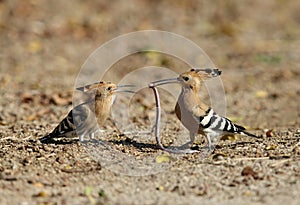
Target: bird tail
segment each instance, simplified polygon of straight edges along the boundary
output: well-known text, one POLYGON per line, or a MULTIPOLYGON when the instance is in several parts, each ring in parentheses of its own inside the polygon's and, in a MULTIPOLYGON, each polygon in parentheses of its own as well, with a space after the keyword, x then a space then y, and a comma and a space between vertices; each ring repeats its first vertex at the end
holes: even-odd
POLYGON ((53 138, 52 134, 51 133, 47 135, 46 135, 38 140, 41 142, 42 143, 46 143, 50 142, 53 138))
POLYGON ((245 128, 242 126, 234 124, 234 126, 238 129, 237 132, 238 133, 242 135, 245 135, 251 137, 258 138, 262 138, 260 137, 259 137, 251 133, 247 132, 245 128))
POLYGON ((75 127, 73 119, 72 111, 70 112, 69 112, 68 116, 63 119, 56 127, 51 133, 45 136, 40 139, 40 142, 45 143, 51 142, 53 139, 54 138, 66 136, 68 136, 68 132, 70 136, 71 135, 75 129, 75 127))
POLYGON ((245 135, 251 137, 258 138, 262 138, 258 136, 248 132, 244 130, 242 131, 240 131, 239 134, 245 135))

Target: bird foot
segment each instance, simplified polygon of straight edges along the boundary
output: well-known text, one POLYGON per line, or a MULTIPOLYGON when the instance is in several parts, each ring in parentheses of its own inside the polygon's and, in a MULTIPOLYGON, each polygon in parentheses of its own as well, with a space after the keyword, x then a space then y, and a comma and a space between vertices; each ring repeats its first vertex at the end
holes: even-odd
POLYGON ((203 146, 205 147, 201 148, 200 149, 210 152, 214 151, 215 147, 216 146, 203 146))
POLYGON ((164 149, 165 151, 176 154, 190 154, 199 152, 198 150, 186 149, 164 149))
POLYGON ((191 148, 193 144, 193 142, 188 142, 184 144, 177 148, 181 150, 184 149, 191 149, 191 148))

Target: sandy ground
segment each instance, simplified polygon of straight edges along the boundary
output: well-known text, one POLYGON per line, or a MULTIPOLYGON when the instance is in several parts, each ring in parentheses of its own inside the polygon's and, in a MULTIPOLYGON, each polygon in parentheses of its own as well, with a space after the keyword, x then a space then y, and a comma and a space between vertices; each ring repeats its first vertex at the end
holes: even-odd
MULTIPOLYGON (((70 2, 34 0, 28 1, 0 1, 0 36, 1 40, 0 65, 0 204, 207 204, 300 204, 300 106, 300 88, 299 84, 300 68, 300 24, 299 3, 295 1, 219 1, 212 3, 208 1, 118 1, 109 2, 75 1, 70 2), (208 55, 217 67, 223 70, 221 78, 226 92, 227 116, 239 124, 244 125, 254 133, 264 136, 262 141, 241 136, 221 138, 212 153, 202 152, 190 155, 170 155, 158 149, 152 136, 146 140, 138 135, 125 135, 114 128, 113 119, 107 122, 109 150, 104 145, 82 144, 75 140, 66 139, 53 144, 42 144, 37 140, 52 130, 71 108, 74 83, 82 65, 90 54, 99 46, 111 39, 125 33, 146 29, 157 29, 177 33, 197 43, 208 55)), ((146 65, 164 66, 171 68, 184 64, 161 54, 157 56, 139 54, 123 59, 114 66, 121 67, 124 72, 146 65)), ((164 145, 171 145, 173 140, 181 137, 179 124, 172 112, 175 100, 162 92, 164 108, 168 117, 167 124, 162 137, 164 145)), ((140 126, 149 125, 148 113, 153 113, 154 99, 142 93, 133 100, 132 112, 140 126)), ((205 146, 203 137, 198 136, 194 145, 195 150, 205 146)), ((125 75, 121 72, 112 74, 118 77, 125 75)))

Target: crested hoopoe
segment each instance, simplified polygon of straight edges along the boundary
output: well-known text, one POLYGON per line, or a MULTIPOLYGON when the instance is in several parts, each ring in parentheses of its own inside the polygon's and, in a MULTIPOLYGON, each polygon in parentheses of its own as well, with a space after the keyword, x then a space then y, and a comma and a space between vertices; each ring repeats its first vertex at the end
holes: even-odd
POLYGON ((203 102, 201 100, 198 95, 202 81, 206 79, 218 76, 221 74, 221 71, 217 69, 206 69, 192 69, 179 75, 179 77, 175 78, 156 81, 149 84, 150 88, 165 84, 174 83, 179 83, 182 88, 175 107, 175 111, 176 115, 183 125, 189 130, 190 134, 190 141, 184 145, 189 145, 193 144, 196 135, 201 134, 205 135, 208 143, 209 150, 212 150, 211 138, 220 136, 226 134, 231 133, 235 133, 249 136, 258 138, 257 136, 250 133, 246 131, 244 127, 234 124, 230 120, 215 113, 214 110, 203 102))
POLYGON ((126 87, 131 85, 126 85, 118 86, 110 82, 101 81, 101 82, 88 85, 76 89, 93 95, 93 98, 73 108, 68 114, 57 126, 51 133, 47 135, 40 139, 41 142, 46 143, 50 141, 54 138, 65 137, 69 137, 78 135, 80 141, 83 141, 85 136, 89 136, 91 140, 94 138, 94 134, 98 131, 98 126, 103 126, 110 113, 110 109, 114 101, 116 91, 117 92, 131 92, 133 91, 121 90, 118 88, 122 87, 126 87))

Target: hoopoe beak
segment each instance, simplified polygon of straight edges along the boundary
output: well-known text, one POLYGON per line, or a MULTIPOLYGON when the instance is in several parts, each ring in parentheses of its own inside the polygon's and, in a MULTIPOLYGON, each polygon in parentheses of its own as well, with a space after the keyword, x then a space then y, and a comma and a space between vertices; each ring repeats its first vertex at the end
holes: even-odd
POLYGON ((117 85, 117 88, 121 88, 126 87, 124 88, 131 87, 137 87, 135 85, 129 84, 126 84, 122 85, 117 85))
POLYGON ((178 78, 172 78, 168 79, 165 79, 152 82, 148 84, 148 87, 151 88, 162 85, 167 84, 175 83, 179 83, 182 81, 178 78))
POLYGON ((115 93, 120 92, 135 93, 137 92, 130 90, 122 90, 119 88, 128 88, 137 87, 134 85, 128 84, 126 85, 117 85, 117 86, 114 90, 114 92, 117 92, 115 93))

